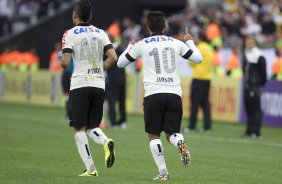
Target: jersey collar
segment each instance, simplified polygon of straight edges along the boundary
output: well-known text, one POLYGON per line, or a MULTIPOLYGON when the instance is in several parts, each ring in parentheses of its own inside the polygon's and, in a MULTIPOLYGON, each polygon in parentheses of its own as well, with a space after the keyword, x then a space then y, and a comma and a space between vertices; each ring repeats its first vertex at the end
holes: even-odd
POLYGON ((88 23, 80 23, 75 26, 90 26, 90 24, 88 23))
POLYGON ((152 37, 150 36, 162 35, 166 35, 164 33, 158 32, 154 32, 156 33, 151 33, 153 34, 149 36, 152 37))

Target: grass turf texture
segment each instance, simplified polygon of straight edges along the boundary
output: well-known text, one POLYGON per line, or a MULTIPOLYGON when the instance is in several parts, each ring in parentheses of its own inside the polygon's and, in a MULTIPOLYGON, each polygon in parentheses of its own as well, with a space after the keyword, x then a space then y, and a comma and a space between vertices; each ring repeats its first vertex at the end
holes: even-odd
MULTIPOLYGON (((116 154, 117 158, 113 168, 107 169, 104 164, 103 147, 90 141, 90 147, 94 161, 99 173, 99 177, 77 177, 84 171, 84 166, 81 161, 74 142, 73 130, 67 126, 63 119, 64 109, 31 107, 15 105, 0 104, 0 184, 25 183, 31 184, 58 183, 90 183, 101 184, 110 183, 114 184, 153 183, 152 178, 158 173, 150 151, 147 136, 144 132, 142 116, 129 115, 128 120, 128 130, 108 129, 104 131, 109 137, 113 138, 116 144, 116 154)), ((209 134, 199 133, 184 134, 189 146, 192 157, 191 165, 185 167, 181 165, 176 149, 163 139, 166 162, 171 178, 167 183, 212 184, 235 184, 242 183, 246 184, 261 183, 273 184, 282 182, 281 172, 282 168, 282 129, 277 128, 263 127, 263 138, 259 140, 242 138, 240 136, 243 132, 245 127, 241 125, 214 123, 213 132, 209 134)), ((188 120, 184 120, 182 124, 186 125, 188 120)))

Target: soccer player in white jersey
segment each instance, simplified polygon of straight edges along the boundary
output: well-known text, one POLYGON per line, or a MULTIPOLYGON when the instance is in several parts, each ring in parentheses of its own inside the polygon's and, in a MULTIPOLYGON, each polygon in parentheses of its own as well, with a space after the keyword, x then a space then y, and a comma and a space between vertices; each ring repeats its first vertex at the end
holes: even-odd
POLYGON ((104 31, 89 24, 89 22, 92 16, 92 6, 89 0, 81 0, 75 5, 72 17, 75 27, 65 32, 63 36, 62 43, 63 56, 62 61, 62 67, 65 68, 69 65, 72 53, 74 58, 74 71, 71 78, 70 97, 69 112, 70 110, 70 126, 74 127, 75 131, 75 140, 80 156, 86 167, 86 171, 78 176, 99 176, 91 156, 87 135, 94 140, 94 142, 104 146, 105 158, 105 163, 108 168, 112 166, 115 159, 114 146, 114 142, 105 135, 99 127, 99 125, 102 119, 105 84, 104 71, 116 63, 117 57, 116 53, 107 35, 104 31), (105 53, 107 57, 106 61, 103 63, 103 53, 105 53))
POLYGON ((202 56, 194 44, 191 36, 186 31, 186 35, 183 37, 186 44, 176 39, 164 35, 165 23, 165 17, 163 13, 158 11, 154 11, 149 13, 147 17, 148 23, 147 27, 150 33, 150 37, 146 38, 134 44, 133 40, 124 52, 119 58, 117 63, 118 67, 124 67, 131 62, 134 62, 137 58, 141 57, 143 62, 144 70, 144 80, 143 78, 145 92, 144 103, 144 111, 145 131, 149 134, 150 148, 152 154, 159 171, 159 173, 153 180, 168 180, 169 176, 164 157, 164 149, 160 137, 161 132, 164 131, 167 139, 171 144, 177 148, 182 162, 185 165, 189 164, 190 160, 190 155, 182 134, 180 134, 180 130, 182 115, 183 114, 181 97, 182 93, 178 70, 176 62, 179 61, 179 56, 199 64, 202 62, 202 56))

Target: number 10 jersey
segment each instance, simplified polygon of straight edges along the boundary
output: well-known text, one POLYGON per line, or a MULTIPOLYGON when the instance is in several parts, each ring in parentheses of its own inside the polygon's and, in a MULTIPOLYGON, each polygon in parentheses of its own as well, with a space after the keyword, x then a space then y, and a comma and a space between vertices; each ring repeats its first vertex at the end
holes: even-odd
POLYGON ((177 63, 181 59, 178 57, 182 57, 186 59, 190 57, 193 52, 186 44, 179 40, 163 35, 155 35, 141 40, 132 46, 128 48, 128 54, 127 52, 126 57, 129 61, 133 61, 140 57, 141 57, 143 63, 144 77, 143 81, 144 83, 145 97, 153 94, 160 93, 172 93, 177 95, 182 96, 182 92, 181 87, 179 76, 177 63))

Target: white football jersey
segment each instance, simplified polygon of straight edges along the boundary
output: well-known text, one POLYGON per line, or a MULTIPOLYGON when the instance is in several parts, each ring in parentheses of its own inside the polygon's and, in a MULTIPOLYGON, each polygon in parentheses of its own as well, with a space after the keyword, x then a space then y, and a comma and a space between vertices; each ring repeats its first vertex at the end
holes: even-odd
POLYGON ((103 53, 108 49, 113 47, 109 39, 107 34, 102 30, 95 27, 91 25, 84 23, 85 24, 80 24, 65 32, 62 41, 62 45, 63 53, 72 53, 74 60, 74 70, 71 79, 71 85, 70 90, 71 90, 83 87, 95 87, 105 89, 105 80, 103 68, 103 53))
POLYGON ((139 57, 141 57, 143 64, 144 76, 144 80, 143 78, 145 93, 145 97, 153 94, 160 93, 172 93, 181 96, 182 92, 178 71, 178 67, 177 63, 181 57, 188 59, 193 52, 185 43, 174 38, 163 35, 155 35, 141 40, 128 49, 128 54, 125 55, 129 61, 133 61, 139 57))

